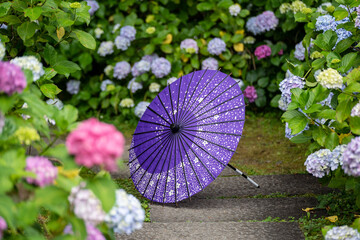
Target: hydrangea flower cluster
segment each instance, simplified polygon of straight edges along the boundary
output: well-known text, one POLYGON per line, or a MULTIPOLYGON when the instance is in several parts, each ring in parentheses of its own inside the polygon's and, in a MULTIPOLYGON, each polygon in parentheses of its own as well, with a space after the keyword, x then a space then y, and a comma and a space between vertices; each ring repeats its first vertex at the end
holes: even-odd
POLYGON ((159 92, 160 90, 160 84, 154 82, 150 84, 149 89, 150 92, 159 92))
POLYGON ((271 48, 269 46, 265 45, 261 45, 256 48, 254 53, 258 60, 265 58, 271 55, 271 48))
POLYGON ((64 106, 63 102, 57 98, 53 99, 49 99, 45 102, 49 105, 52 105, 56 107, 57 109, 62 110, 64 106))
POLYGON ((167 85, 169 85, 177 80, 177 78, 176 77, 172 77, 167 80, 167 85))
POLYGON ((132 26, 125 26, 120 29, 120 36, 126 37, 127 38, 131 41, 135 40, 136 33, 136 29, 132 26))
POLYGON ((117 33, 117 30, 119 30, 121 26, 122 25, 118 23, 116 24, 115 24, 112 30, 113 35, 116 31, 117 33))
POLYGON ((101 42, 100 47, 99 45, 98 52, 97 52, 100 56, 104 57, 104 56, 112 54, 114 52, 113 47, 114 47, 114 43, 111 41, 103 41, 105 42, 101 42))
POLYGON ((281 111, 286 111, 289 103, 287 102, 283 96, 281 96, 278 102, 278 105, 279 109, 283 110, 281 111))
POLYGON ((127 38, 122 36, 117 36, 115 40, 115 44, 118 50, 119 49, 124 51, 127 50, 130 45, 131 45, 131 41, 127 38))
POLYGON ((212 70, 218 70, 218 62, 215 58, 209 57, 202 61, 202 69, 205 70, 205 69, 212 70))
POLYGON ((91 190, 85 188, 85 183, 81 181, 80 185, 73 187, 69 196, 68 199, 72 207, 75 214, 78 218, 83 219, 85 223, 90 224, 95 226, 100 223, 104 221, 106 215, 102 208, 100 200, 95 196, 91 190))
POLYGON ((94 31, 96 38, 99 39, 104 32, 101 28, 97 27, 94 31))
POLYGON ((302 12, 304 8, 308 7, 306 5, 306 4, 299 0, 294 0, 296 1, 292 2, 291 6, 291 10, 292 10, 294 14, 298 12, 302 12))
POLYGON ((106 91, 107 90, 107 86, 109 85, 113 85, 114 84, 111 80, 107 79, 101 82, 101 86, 100 87, 101 91, 106 91))
POLYGON ((222 39, 218 38, 213 38, 215 39, 210 40, 207 48, 209 53, 213 55, 219 55, 226 50, 226 45, 224 41, 222 39))
POLYGON ((99 9, 99 5, 97 1, 95 0, 84 0, 87 2, 88 6, 92 7, 89 9, 89 13, 91 16, 94 15, 95 12, 99 9))
POLYGON ((17 57, 11 60, 10 62, 16 65, 17 65, 23 69, 31 70, 33 75, 33 80, 34 82, 38 80, 45 72, 43 68, 43 64, 36 58, 33 56, 23 56, 21 57, 17 57))
POLYGON ((121 100, 119 106, 120 104, 120 107, 126 108, 130 108, 135 106, 134 101, 130 98, 126 98, 121 100))
POLYGON ((117 62, 113 70, 113 77, 120 80, 126 78, 127 76, 131 71, 131 67, 129 63, 125 61, 117 62))
POLYGON ((30 145, 31 143, 31 142, 40 140, 40 137, 36 130, 34 128, 26 127, 20 127, 14 134, 14 135, 19 141, 22 144, 30 145))
POLYGON ((6 53, 6 49, 3 43, 0 42, 0 61, 3 60, 4 57, 6 53))
POLYGON ((145 112, 147 108, 150 104, 149 102, 148 102, 143 101, 139 102, 137 106, 135 108, 134 112, 137 117, 141 118, 144 113, 145 112))
POLYGON ((332 151, 332 155, 330 157, 329 162, 329 166, 331 170, 332 171, 336 170, 338 167, 343 165, 343 160, 342 160, 344 152, 347 147, 347 145, 343 144, 344 145, 339 145, 332 151))
POLYGON ((359 28, 360 26, 360 7, 358 7, 356 8, 357 14, 357 16, 355 20, 355 27, 359 28))
MULTIPOLYGON (((104 240, 106 239, 103 235, 97 228, 90 224, 86 223, 86 226, 87 236, 86 240, 104 240)), ((74 234, 71 225, 67 225, 64 230, 64 234, 68 234, 72 235, 74 234)))
POLYGON ((4 232, 7 228, 8 227, 6 222, 3 217, 0 216, 0 239, 2 239, 3 235, 3 230, 4 232))
POLYGON ((151 54, 153 55, 146 55, 141 58, 141 60, 143 60, 147 61, 151 63, 155 60, 159 58, 160 57, 156 54, 151 54))
POLYGON ((121 234, 125 233, 128 235, 134 231, 141 228, 145 217, 145 213, 141 206, 140 201, 132 195, 127 193, 122 189, 118 189, 116 192, 116 201, 114 207, 110 211, 104 220, 108 223, 109 227, 113 229, 115 233, 121 234))
POLYGON ((330 169, 330 165, 331 151, 328 149, 321 149, 316 152, 309 155, 306 160, 304 165, 306 166, 306 170, 314 176, 320 178, 324 177, 325 175, 329 173, 330 169))
POLYGON ((162 57, 161 57, 152 61, 151 68, 152 73, 158 78, 161 78, 167 75, 171 72, 171 63, 166 59, 162 57))
POLYGON ((325 236, 325 240, 359 240, 360 238, 360 234, 357 230, 352 228, 345 225, 343 226, 339 226, 341 227, 336 226, 331 229, 327 232, 325 236))
POLYGON ((283 14, 291 10, 291 4, 289 3, 284 3, 280 5, 279 9, 281 14, 283 14))
POLYGON ((151 67, 151 62, 149 61, 144 60, 140 60, 140 61, 135 63, 132 68, 131 71, 133 76, 135 77, 139 76, 144 73, 149 71, 151 67))
POLYGON ((66 85, 67 86, 67 90, 70 94, 74 94, 73 95, 78 93, 80 89, 80 81, 78 80, 72 80, 68 81, 66 85))
POLYGON ((351 117, 360 117, 360 102, 358 103, 352 108, 351 113, 351 117))
POLYGON ((336 45, 335 46, 342 40, 346 39, 352 36, 352 33, 351 32, 344 29, 345 28, 341 28, 339 29, 338 29, 335 31, 337 35, 338 38, 337 39, 336 45))
POLYGON ((350 143, 347 146, 343 154, 343 163, 342 167, 345 173, 351 176, 355 176, 356 177, 360 176, 360 137, 355 137, 357 138, 352 139, 350 143))
POLYGON ((254 17, 251 17, 246 24, 246 28, 252 33, 255 35, 266 32, 272 30, 274 30, 277 26, 279 22, 278 18, 275 15, 272 11, 266 11, 254 17))
POLYGON ((328 13, 327 8, 328 10, 328 7, 332 6, 332 4, 328 2, 327 3, 323 3, 317 8, 316 12, 319 12, 321 14, 326 14, 328 13))
POLYGON ((16 92, 21 93, 26 86, 27 84, 25 76, 20 67, 14 64, 7 62, 0 62, 0 92, 4 92, 8 95, 12 95, 16 92))
POLYGON ((136 79, 137 78, 133 78, 130 82, 129 80, 128 87, 128 89, 133 93, 134 93, 139 90, 143 88, 143 85, 140 83, 135 81, 136 79))
POLYGON ((300 42, 297 44, 296 44, 295 48, 294 57, 301 61, 303 61, 305 58, 305 47, 303 45, 302 41, 300 42))
POLYGON ((324 31, 331 30, 335 31, 336 29, 337 23, 336 25, 335 17, 328 15, 322 15, 324 16, 319 16, 316 20, 316 25, 315 23, 316 31, 324 31))
POLYGON ((89 167, 96 166, 94 165, 104 166, 107 171, 112 171, 117 169, 116 162, 118 158, 122 156, 124 150, 125 140, 122 134, 116 130, 116 128, 112 125, 100 122, 96 118, 91 118, 79 124, 77 128, 69 134, 66 140, 66 146, 70 154, 75 155, 75 160, 77 164, 89 167))
POLYGON ((334 89, 338 88, 341 89, 343 85, 343 78, 336 69, 329 68, 325 70, 324 70, 317 74, 315 74, 315 77, 317 81, 318 82, 324 87, 328 88, 329 89, 334 89))
POLYGON ((195 53, 197 54, 199 49, 196 41, 192 39, 186 39, 182 41, 180 45, 180 49, 184 49, 187 53, 191 53, 189 54, 195 53))
POLYGON ((291 89, 296 88, 304 88, 305 84, 305 81, 301 80, 303 79, 297 76, 291 76, 293 77, 285 78, 279 85, 279 87, 281 92, 281 96, 284 102, 288 105, 291 101, 291 89))
POLYGON ((244 95, 247 99, 248 97, 248 99, 250 103, 254 102, 257 98, 257 95, 256 90, 254 86, 247 86, 244 91, 244 95))
POLYGON ((104 72, 106 75, 107 76, 112 76, 114 67, 111 65, 107 65, 104 70, 104 72))
POLYGON ((237 16, 241 10, 241 8, 239 4, 234 4, 229 7, 229 11, 230 15, 235 16, 237 16))
POLYGON ((41 187, 47 186, 48 185, 52 185, 57 177, 58 172, 56 167, 46 158, 41 156, 36 156, 32 157, 27 157, 26 160, 26 166, 25 170, 36 174, 36 178, 32 178, 30 177, 26 178, 26 179, 28 183, 37 185, 41 187))

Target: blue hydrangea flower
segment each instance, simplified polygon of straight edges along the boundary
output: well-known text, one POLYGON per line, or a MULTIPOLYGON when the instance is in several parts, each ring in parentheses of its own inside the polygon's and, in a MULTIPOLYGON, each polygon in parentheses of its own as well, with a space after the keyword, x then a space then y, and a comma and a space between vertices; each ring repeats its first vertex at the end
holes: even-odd
POLYGON ((319 103, 323 106, 327 106, 331 108, 332 109, 333 109, 331 105, 331 101, 334 94, 331 92, 330 92, 328 96, 325 100, 324 100, 319 103))
POLYGON ((80 88, 80 81, 78 80, 70 80, 69 82, 68 80, 66 87, 67 85, 67 90, 70 94, 74 94, 73 95, 78 93, 80 88))
POLYGON ((95 0, 86 0, 88 6, 92 7, 89 9, 89 13, 91 16, 94 15, 95 12, 99 9, 99 5, 97 1, 95 0))
POLYGON ((218 70, 218 62, 215 58, 209 57, 202 61, 202 69, 204 70, 208 69, 209 70, 218 70))
POLYGON ((125 37, 129 39, 131 41, 135 40, 136 33, 136 29, 132 26, 125 26, 121 28, 120 32, 120 36, 125 37))
POLYGON ((151 67, 151 63, 147 61, 143 60, 139 60, 141 61, 135 63, 132 68, 131 71, 133 76, 135 77, 140 75, 144 73, 149 71, 151 67))
POLYGON ((316 25, 315 23, 316 31, 324 31, 331 30, 335 31, 336 29, 337 24, 335 21, 335 17, 328 15, 322 15, 324 16, 319 16, 316 20, 316 25))
POLYGON ((143 60, 147 61, 151 63, 156 59, 160 57, 156 54, 151 54, 153 55, 147 55, 143 56, 141 60, 143 60))
POLYGON ((208 44, 208 52, 213 55, 219 55, 226 50, 226 45, 224 41, 222 39, 218 38, 213 38, 208 44))
POLYGON ((320 178, 321 178, 328 174, 330 170, 330 159, 332 152, 328 149, 321 149, 316 152, 308 156, 306 161, 305 162, 306 170, 314 176, 320 178))
POLYGON ((338 146, 333 150, 331 155, 329 159, 329 164, 331 171, 333 171, 337 169, 337 168, 343 164, 342 157, 343 159, 343 154, 345 150, 347 147, 347 145, 343 144, 338 146))
POLYGON ((325 236, 325 240, 359 240, 360 238, 360 234, 357 230, 352 228, 345 225, 343 226, 338 227, 336 226, 334 227, 327 232, 325 236))
POLYGON ((279 85, 280 90, 282 94, 280 95, 284 98, 283 99, 287 104, 291 102, 291 89, 296 88, 304 88, 305 84, 305 81, 301 80, 303 79, 297 76, 293 76, 289 78, 285 78, 279 85))
POLYGON ((127 76, 130 72, 131 71, 131 67, 129 63, 125 61, 123 61, 116 63, 113 72, 114 70, 113 77, 120 80, 126 78, 127 76))
POLYGON ((121 36, 117 36, 115 40, 115 44, 118 50, 119 49, 124 51, 128 49, 128 48, 131 44, 130 40, 128 38, 121 36))
POLYGON ((162 57, 161 57, 154 60, 151 65, 151 70, 154 75, 158 78, 161 78, 167 75, 171 72, 171 63, 166 59, 162 57))
POLYGON ((247 30, 255 35, 256 35, 262 32, 261 28, 257 25, 256 18, 257 17, 253 17, 249 18, 246 24, 246 28, 247 30))
POLYGON ((355 137, 357 138, 352 139, 350 143, 347 146, 343 154, 343 163, 342 167, 345 173, 351 176, 358 177, 360 176, 360 137, 355 137))
POLYGON ((104 57, 104 56, 112 54, 114 52, 113 47, 114 47, 114 43, 111 41, 104 41, 103 43, 102 41, 98 49, 98 53, 99 55, 104 57))
POLYGON ((116 192, 116 201, 114 207, 110 210, 105 219, 110 228, 112 228, 115 233, 120 234, 127 233, 125 234, 129 235, 134 231, 141 228, 145 217, 145 212, 142 208, 139 200, 132 195, 127 193, 122 189, 117 189, 116 192))
POLYGON ((305 48, 302 43, 302 41, 300 42, 297 44, 296 44, 295 48, 294 57, 301 61, 303 61, 305 58, 305 48))
POLYGON ((352 33, 351 32, 344 29, 345 28, 342 28, 338 29, 335 31, 337 35, 338 39, 337 40, 336 45, 342 40, 346 39, 352 36, 352 33))
POLYGON ((133 93, 134 93, 139 90, 143 88, 143 85, 140 83, 135 81, 136 79, 137 78, 133 78, 130 82, 129 80, 128 87, 128 89, 133 93))

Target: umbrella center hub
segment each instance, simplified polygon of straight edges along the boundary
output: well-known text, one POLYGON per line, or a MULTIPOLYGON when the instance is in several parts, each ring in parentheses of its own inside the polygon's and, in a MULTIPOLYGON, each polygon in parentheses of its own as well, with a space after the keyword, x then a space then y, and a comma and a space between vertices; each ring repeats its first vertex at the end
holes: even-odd
POLYGON ((177 124, 178 123, 174 123, 170 125, 170 128, 173 134, 177 133, 181 129, 181 125, 177 124))

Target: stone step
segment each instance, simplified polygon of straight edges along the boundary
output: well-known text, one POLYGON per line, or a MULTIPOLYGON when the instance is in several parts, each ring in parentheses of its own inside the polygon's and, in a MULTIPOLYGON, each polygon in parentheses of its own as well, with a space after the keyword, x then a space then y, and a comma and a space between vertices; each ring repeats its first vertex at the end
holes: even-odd
POLYGON ((116 239, 135 240, 148 239, 167 240, 171 239, 194 240, 201 240, 206 239, 210 240, 214 239, 219 240, 235 239, 246 240, 287 240, 292 239, 296 240, 305 239, 297 223, 293 222, 220 222, 211 222, 193 223, 183 222, 181 223, 145 223, 142 229, 136 231, 132 234, 128 236, 126 235, 118 235, 116 239))
POLYGON ((290 195, 301 195, 310 193, 313 194, 325 194, 333 191, 334 190, 320 185, 317 178, 304 174, 296 174, 294 175, 272 175, 254 176, 250 176, 253 180, 259 184, 261 188, 257 188, 241 176, 235 177, 219 177, 216 179, 202 191, 192 197, 195 198, 207 198, 230 197, 241 197, 259 195, 268 195, 278 193, 290 195))
MULTIPOLYGON (((290 216, 297 219, 307 214, 301 208, 315 207, 318 201, 314 198, 298 197, 293 197, 291 198, 248 198, 238 199, 234 198, 230 199, 196 199, 188 200, 178 203, 178 207, 173 204, 167 204, 165 205, 156 203, 150 204, 150 217, 152 222, 161 222, 165 223, 174 222, 230 222, 256 220, 260 221, 270 217, 288 220, 290 216)), ((318 215, 324 215, 324 212, 318 212, 318 215)))

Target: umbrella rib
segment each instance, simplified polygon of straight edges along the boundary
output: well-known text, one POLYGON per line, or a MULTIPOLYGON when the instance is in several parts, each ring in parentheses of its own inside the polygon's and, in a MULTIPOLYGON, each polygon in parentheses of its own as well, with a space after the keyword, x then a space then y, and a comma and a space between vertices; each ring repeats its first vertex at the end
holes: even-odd
POLYGON ((197 125, 187 126, 187 128, 195 127, 204 126, 213 125, 226 123, 235 122, 241 122, 246 120, 244 119, 241 119, 237 120, 233 120, 218 122, 213 123, 201 124, 197 125))
MULTIPOLYGON (((144 164, 150 157, 161 145, 161 143, 158 147, 157 145, 157 148, 147 157, 143 163, 144 164)), ((150 163, 146 170, 147 171, 149 167, 153 162, 154 160, 157 156, 160 152, 160 151, 156 154, 155 158, 154 157, 151 163, 150 163)), ((132 177, 140 168, 140 167, 134 171, 131 175, 130 177, 132 177)), ((170 133, 165 140, 168 141, 164 144, 168 144, 169 140, 168 140, 170 137, 170 133)), ((134 160, 138 158, 138 157, 134 159, 134 160)), ((140 181, 142 179, 141 177, 140 181)))
POLYGON ((152 122, 140 119, 139 121, 142 122, 156 125, 163 126, 169 128, 169 126, 162 124, 154 122, 152 122))
MULTIPOLYGON (((218 144, 211 141, 205 139, 201 137, 194 135, 190 133, 186 133, 188 134, 199 139, 201 139, 210 143, 217 146, 229 151, 233 152, 233 153, 237 152, 233 150, 218 144)), ((183 130, 186 131, 188 130, 183 130)))
MULTIPOLYGON (((179 151, 181 160, 181 163, 183 167, 183 171, 186 185, 187 193, 188 193, 188 197, 190 197, 190 194, 188 186, 187 178, 186 176, 185 165, 183 161, 183 159, 181 151, 179 151)), ((180 148, 180 143, 179 145, 179 150, 180 148)), ((178 140, 180 141, 178 137, 177 140, 178 140)))
POLYGON ((206 133, 210 133, 224 135, 240 136, 241 136, 243 135, 239 134, 232 133, 220 132, 207 131, 197 130, 191 129, 183 128, 186 129, 185 131, 201 132, 206 133))
MULTIPOLYGON (((200 92, 197 96, 196 99, 195 99, 187 110, 191 109, 191 108, 197 100, 202 93, 206 88, 214 77, 218 74, 219 70, 217 70, 215 74, 207 81, 206 85, 202 88, 200 92)), ((187 117, 187 115, 185 115, 184 118, 185 120, 187 117)))
POLYGON ((177 190, 176 186, 177 186, 176 169, 176 157, 177 153, 176 148, 177 138, 178 138, 176 134, 175 138, 174 143, 175 152, 174 150, 175 154, 174 165, 174 181, 175 197, 175 203, 177 200, 177 190))
POLYGON ((153 133, 157 131, 170 131, 167 129, 159 129, 155 131, 149 131, 137 133, 134 133, 133 136, 136 135, 140 135, 148 133, 153 133))
POLYGON ((223 163, 219 160, 210 154, 209 151, 207 151, 199 145, 194 141, 191 141, 190 137, 189 139, 185 134, 184 136, 190 140, 188 141, 190 141, 192 142, 196 145, 206 153, 214 159, 225 167, 227 166, 227 165, 223 163))
POLYGON ((160 101, 163 108, 167 114, 172 124, 173 123, 174 123, 167 110, 166 109, 162 100, 160 97, 159 93, 157 96, 160 101))
POLYGON ((181 108, 180 118, 179 116, 180 120, 183 114, 183 110, 185 102, 188 92, 190 85, 191 82, 194 76, 195 72, 196 71, 194 71, 188 84, 187 89, 184 95, 184 99, 183 104, 181 107, 181 108))
POLYGON ((128 149, 128 151, 129 151, 136 148, 137 147, 138 147, 143 144, 152 140, 162 135, 167 134, 165 131, 164 133, 162 133, 151 138, 146 140, 146 141, 143 142, 139 144, 128 149))
MULTIPOLYGON (((158 143, 161 141, 157 141, 149 147, 135 158, 128 162, 131 163, 134 161, 135 161, 136 158, 138 158, 148 150, 154 146, 158 143)), ((163 140, 167 140, 167 139, 170 135, 170 133, 168 133, 169 135, 163 140)))
POLYGON ((170 125, 172 123, 169 122, 158 113, 153 110, 150 106, 146 107, 151 111, 157 115, 167 123, 170 125))
POLYGON ((174 111, 172 98, 171 91, 171 85, 168 86, 169 92, 169 94, 171 106, 172 113, 174 121, 172 122, 176 122, 174 111))
MULTIPOLYGON (((213 179, 214 181, 215 179, 215 178, 208 168, 206 166, 201 160, 197 154, 195 152, 189 145, 186 141, 185 142, 188 146, 189 148, 199 160, 200 162, 210 175, 213 179)), ((192 140, 191 142, 193 142, 192 140)))
MULTIPOLYGON (((226 80, 231 74, 231 73, 229 74, 221 80, 221 82, 214 87, 211 91, 212 92, 226 80)), ((209 94, 205 96, 203 100, 196 105, 197 106, 193 108, 196 109, 200 104, 204 102, 205 99, 209 96, 211 95, 209 94)), ((188 121, 188 119, 184 119, 184 122, 188 121)), ((220 96, 221 94, 220 95, 216 97, 216 98, 220 96)), ((204 105, 206 106, 209 104, 204 105)), ((231 88, 230 86, 229 90, 231 88)), ((227 88, 226 92, 228 90, 227 88)))
POLYGON ((200 180, 199 179, 197 174, 193 166, 189 156, 186 150, 185 151, 185 147, 183 143, 183 139, 181 135, 179 135, 181 140, 180 141, 181 144, 187 157, 189 163, 194 173, 199 184, 202 190, 203 188, 203 187, 200 180))
MULTIPOLYGON (((163 203, 165 203, 166 190, 168 181, 168 177, 170 169, 170 162, 169 160, 168 167, 168 168, 166 172, 165 185, 165 187, 163 197, 163 203)), ((171 145, 173 146, 169 147, 173 150, 173 148, 175 144, 174 136, 172 136, 172 139, 174 144, 171 145)), ((167 159, 167 156, 164 158, 167 159)), ((176 181, 175 179, 175 183, 176 185, 176 181)), ((176 189, 175 190, 176 192, 176 189)))
MULTIPOLYGON (((198 110, 194 113, 194 116, 199 117, 197 116, 196 115, 196 114, 203 110, 206 107, 210 105, 210 103, 211 103, 217 99, 223 94, 230 90, 233 87, 237 85, 237 83, 236 83, 232 85, 224 91, 217 96, 213 98, 213 99, 198 110)), ((224 103, 233 99, 237 97, 242 95, 244 93, 242 93, 238 95, 226 100, 225 102, 224 100, 224 103)), ((205 111, 207 112, 210 110, 205 111)), ((198 104, 197 108, 199 106, 198 104)), ((209 96, 208 94, 207 96, 209 96)))
POLYGON ((177 123, 179 115, 178 113, 179 111, 179 106, 180 92, 182 81, 182 75, 180 78, 180 82, 178 92, 178 96, 177 107, 176 111, 177 110, 176 114, 176 118, 175 119, 177 123))
MULTIPOLYGON (((164 161, 161 169, 159 178, 157 180, 156 187, 155 185, 155 190, 152 197, 151 201, 153 201, 156 191, 159 181, 163 172, 164 167, 168 154, 173 143, 173 139, 171 137, 171 144, 170 142, 171 146, 168 149, 167 153, 165 157, 165 161, 164 161)), ((162 153, 162 155, 161 158, 163 155, 162 153)), ((166 180, 167 182, 167 179, 166 180)))

